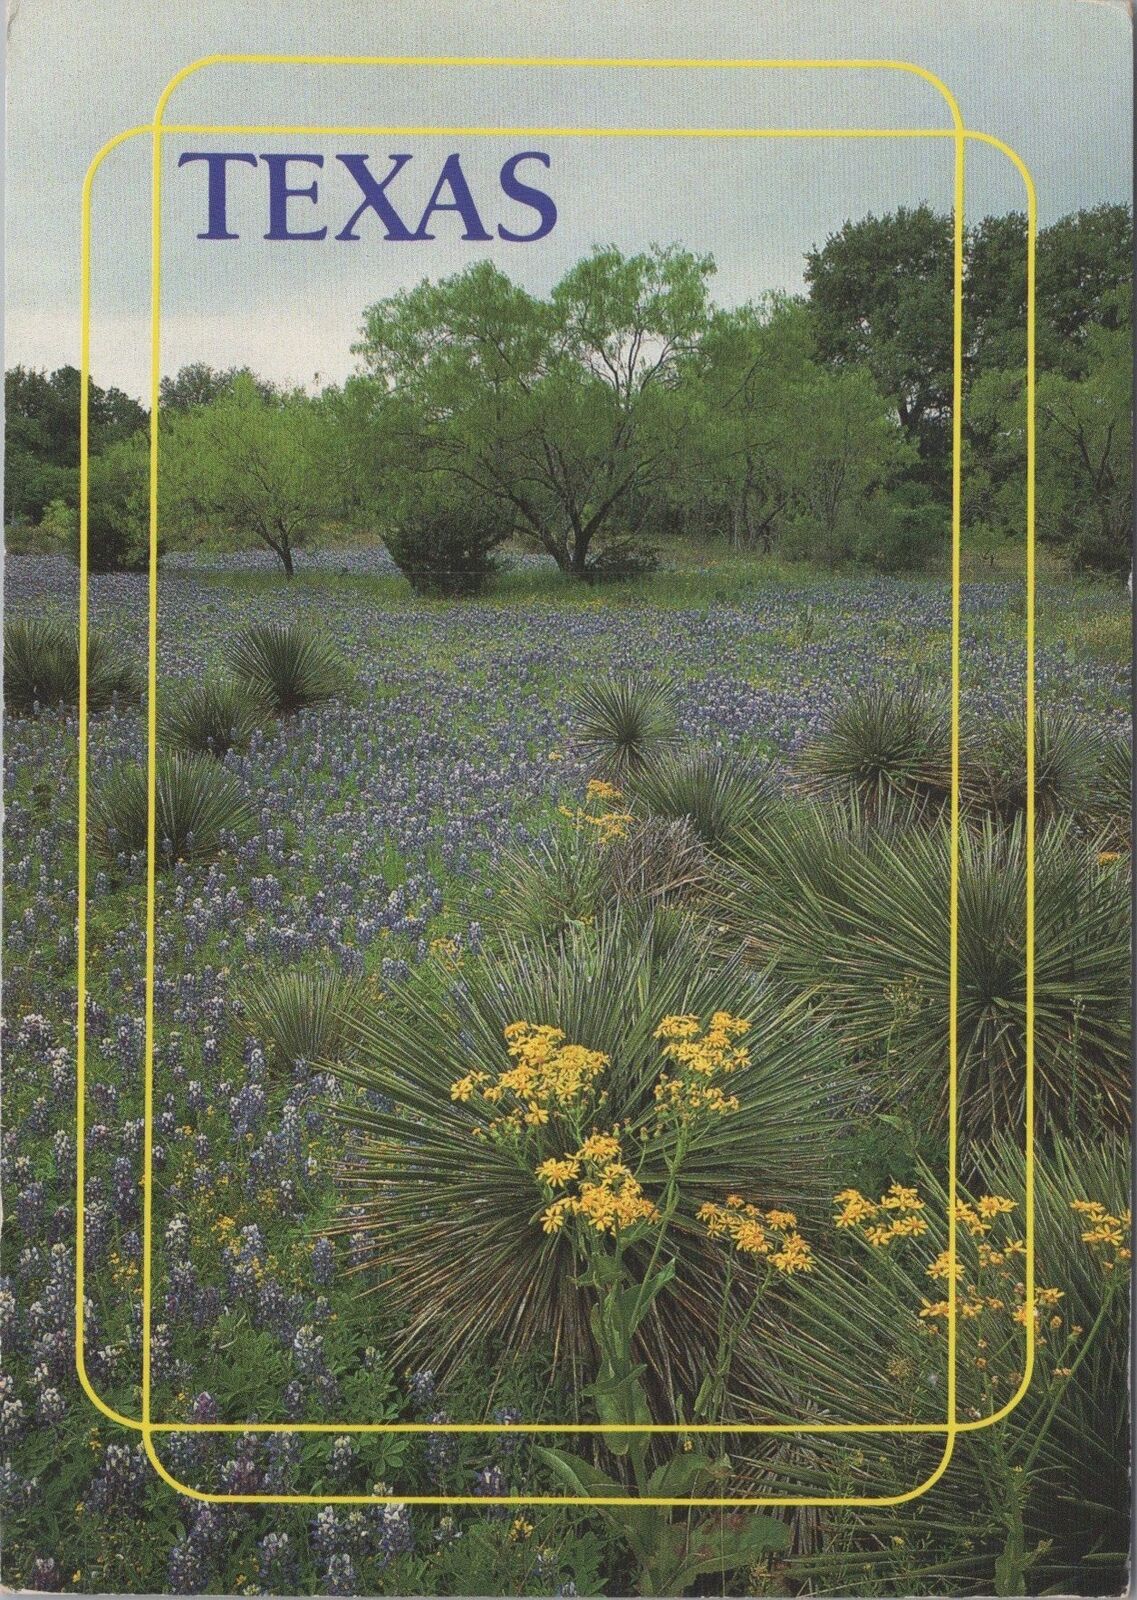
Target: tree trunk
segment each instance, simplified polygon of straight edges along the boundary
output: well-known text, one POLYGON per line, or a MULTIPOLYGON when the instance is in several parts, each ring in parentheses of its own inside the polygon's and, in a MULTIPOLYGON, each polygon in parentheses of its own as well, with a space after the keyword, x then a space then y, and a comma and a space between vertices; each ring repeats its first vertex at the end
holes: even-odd
POLYGON ((278 551, 287 578, 290 579, 294 576, 294 569, 292 553, 290 546, 286 543, 278 551))

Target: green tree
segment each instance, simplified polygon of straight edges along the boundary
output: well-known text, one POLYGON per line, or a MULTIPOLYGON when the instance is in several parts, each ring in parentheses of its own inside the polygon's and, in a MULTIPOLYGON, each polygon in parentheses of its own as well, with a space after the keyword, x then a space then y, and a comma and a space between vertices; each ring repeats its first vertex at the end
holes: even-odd
POLYGON ((234 542, 259 540, 278 558, 288 578, 294 573, 294 551, 305 543, 328 516, 329 502, 323 470, 326 418, 319 404, 298 393, 266 399, 248 374, 239 374, 231 386, 209 404, 172 415, 163 430, 160 458, 161 522, 171 540, 189 544, 206 535, 234 542))
POLYGON ((246 366, 217 369, 204 362, 186 364, 174 375, 166 375, 160 380, 159 399, 160 413, 189 410, 209 404, 232 390, 238 379, 248 379, 262 399, 268 401, 277 396, 278 391, 272 383, 257 376, 246 366))
MULTIPOLYGON (((64 366, 51 373, 16 365, 5 373, 5 516, 10 520, 38 520, 49 502, 58 499, 73 507, 78 505, 81 375, 76 367, 64 366)), ((148 412, 136 401, 116 387, 105 389, 89 381, 90 450, 94 455, 145 427, 148 412)))
POLYGON ((893 406, 906 436, 918 446, 928 477, 942 484, 950 443, 952 349, 953 220, 923 205, 847 223, 820 248, 806 253, 806 276, 820 357, 835 364, 864 366, 893 406))
MULTIPOLYGON (((1073 378, 1057 372, 1043 373, 1037 386, 1037 522, 1039 538, 1060 552, 1074 569, 1123 575, 1131 565, 1132 507, 1132 347, 1128 326, 1108 327, 1089 327, 1084 344, 1084 376, 1073 378)), ((998 371, 986 374, 975 386, 969 405, 968 468, 965 477, 973 519, 1007 538, 1021 537, 1025 526, 1025 401, 1023 373, 998 371)))
MULTIPOLYGON (((114 442, 100 454, 91 456, 88 475, 88 517, 87 540, 88 561, 91 571, 145 571, 149 561, 149 442, 145 432, 137 432, 114 442)), ((70 527, 74 560, 79 557, 79 524, 76 516, 70 527)))
POLYGON ((682 356, 695 348, 707 324, 710 259, 669 247, 629 257, 612 247, 597 249, 568 271, 545 302, 529 294, 485 261, 437 285, 426 282, 369 307, 357 351, 364 359, 384 421, 374 448, 384 451, 387 469, 413 477, 447 474, 498 506, 502 515, 573 576, 589 577, 598 541, 628 528, 620 523, 641 490, 662 478, 689 422, 685 391, 675 380, 682 356))

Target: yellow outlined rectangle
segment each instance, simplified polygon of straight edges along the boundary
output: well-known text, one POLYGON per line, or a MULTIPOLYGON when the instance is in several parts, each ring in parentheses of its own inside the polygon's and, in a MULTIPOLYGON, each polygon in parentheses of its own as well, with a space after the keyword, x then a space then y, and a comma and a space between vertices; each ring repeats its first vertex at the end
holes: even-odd
POLYGON ((158 407, 161 279, 161 144, 166 134, 460 134, 471 136, 757 138, 951 139, 954 145, 951 675, 951 864, 949 951, 949 1263, 954 1266, 957 1239, 954 1219, 958 1164, 958 871, 960 829, 960 661, 962 441, 964 158, 968 139, 1000 149, 1022 175, 1027 195, 1027 385, 1026 385, 1026 1194, 1027 1303, 1034 1299, 1034 516, 1035 241, 1037 200, 1029 170, 1002 140, 964 128, 958 106, 946 87, 925 68, 899 61, 290 56, 239 53, 202 58, 174 76, 160 97, 153 122, 128 129, 108 142, 94 158, 83 183, 81 414, 80 418, 76 1359, 79 1377, 93 1404, 120 1425, 140 1432, 154 1470, 180 1492, 197 1499, 230 1503, 645 1504, 714 1507, 893 1505, 923 1494, 949 1466, 956 1434, 989 1426, 1010 1412, 1027 1391, 1034 1362, 1034 1330, 1029 1318, 1023 1378, 1016 1393, 994 1414, 977 1420, 956 1417, 956 1287, 954 1270, 948 1270, 948 1374, 945 1422, 907 1424, 157 1423, 150 1416, 150 1326, 152 1308, 154 942, 156 905, 158 407), (102 1402, 86 1373, 82 1306, 85 1282, 86 892, 88 552, 91 181, 105 157, 123 141, 148 133, 153 139, 145 1052, 144 1062, 142 1418, 129 1418, 102 1402), (155 1454, 155 1433, 500 1433, 935 1434, 945 1435, 944 1453, 932 1476, 912 1490, 896 1496, 599 1497, 211 1494, 176 1481, 155 1454), (935 129, 636 129, 571 127, 374 127, 165 123, 163 114, 177 84, 210 64, 897 71, 919 76, 936 88, 950 109, 953 127, 935 129))

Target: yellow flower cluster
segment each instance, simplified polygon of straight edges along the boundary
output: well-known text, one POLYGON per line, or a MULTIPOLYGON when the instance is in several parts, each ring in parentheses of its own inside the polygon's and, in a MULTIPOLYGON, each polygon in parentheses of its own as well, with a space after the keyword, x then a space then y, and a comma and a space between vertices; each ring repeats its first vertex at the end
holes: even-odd
POLYGON ((697 1218, 705 1224, 709 1236, 721 1240, 740 1254, 766 1258, 776 1270, 786 1275, 810 1271, 814 1265, 810 1246, 797 1230, 797 1218, 793 1212, 777 1209, 763 1212, 737 1195, 729 1195, 723 1205, 707 1202, 700 1207, 697 1218))
POLYGON ((749 1051, 734 1042, 750 1030, 750 1021, 723 1011, 715 1012, 704 1030, 698 1015, 677 1014, 664 1017, 653 1036, 663 1042, 663 1056, 678 1068, 677 1072, 662 1072, 653 1090, 660 1119, 687 1123, 698 1117, 725 1115, 739 1110, 739 1097, 727 1094, 715 1080, 749 1064, 749 1051))
POLYGON ((488 1105, 505 1107, 503 1115, 491 1121, 490 1132, 519 1133, 525 1127, 540 1127, 549 1121, 550 1108, 570 1106, 582 1099, 609 1064, 608 1055, 566 1042, 562 1029, 517 1020, 503 1031, 513 1066, 495 1076, 483 1069, 475 1069, 451 1084, 451 1099, 465 1103, 477 1099, 488 1105))
POLYGON ((594 1131, 572 1155, 547 1159, 536 1168, 535 1176, 545 1188, 555 1190, 576 1184, 575 1192, 567 1193, 552 1201, 542 1213, 543 1231, 548 1234, 559 1232, 570 1217, 576 1216, 597 1233, 614 1235, 642 1223, 659 1220, 659 1209, 644 1193, 632 1171, 623 1161, 618 1128, 606 1133, 594 1131))
POLYGON ((995 1219, 1001 1215, 1008 1215, 1016 1209, 1016 1202, 1006 1197, 995 1195, 979 1196, 974 1205, 964 1201, 957 1201, 954 1210, 955 1220, 963 1224, 969 1234, 974 1238, 980 1239, 990 1231, 995 1219))
POLYGON ((1103 1269, 1108 1272, 1115 1271, 1119 1264, 1127 1263, 1131 1257, 1131 1249, 1128 1242, 1131 1223, 1131 1212, 1126 1208, 1116 1215, 1109 1212, 1101 1202, 1085 1200, 1071 1201, 1071 1209, 1085 1218, 1087 1225, 1081 1233, 1081 1239, 1097 1253, 1103 1269))
POLYGON ((615 809, 594 810, 587 807, 599 803, 609 808, 623 798, 621 791, 612 784, 600 779, 591 779, 586 786, 586 806, 581 808, 559 807, 560 813, 570 819, 578 829, 592 828, 603 844, 626 837, 634 819, 631 812, 615 809))
POLYGON ((878 1248, 886 1247, 896 1238, 920 1235, 928 1231, 927 1220, 919 1214, 926 1206, 916 1189, 893 1183, 877 1202, 871 1201, 855 1189, 842 1190, 835 1198, 840 1209, 833 1219, 835 1226, 842 1229, 857 1229, 869 1243, 878 1248))

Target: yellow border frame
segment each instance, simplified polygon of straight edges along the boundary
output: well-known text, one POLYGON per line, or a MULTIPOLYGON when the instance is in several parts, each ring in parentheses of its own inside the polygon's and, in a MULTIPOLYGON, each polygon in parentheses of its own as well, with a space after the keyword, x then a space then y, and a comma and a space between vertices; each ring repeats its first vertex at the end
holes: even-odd
POLYGON ((232 53, 203 57, 175 74, 160 95, 152 122, 116 134, 93 158, 83 181, 81 228, 80 599, 78 906, 76 1368, 84 1391, 101 1413, 124 1428, 139 1430, 155 1472, 183 1495, 207 1502, 258 1504, 683 1505, 722 1509, 782 1506, 882 1506, 908 1502, 924 1493, 946 1472, 958 1433, 985 1429, 1011 1412, 1028 1391, 1036 1352, 1033 1319, 1027 1318, 1024 1372, 1017 1392, 996 1413, 961 1422, 956 1414, 956 1222, 950 1222, 948 1275, 948 1372, 945 1423, 890 1424, 619 1424, 619 1432, 761 1434, 945 1434, 944 1451, 937 1468, 915 1488, 895 1496, 726 1497, 218 1494, 195 1489, 178 1481, 156 1455, 153 1434, 234 1432, 336 1433, 586 1433, 611 1431, 610 1424, 162 1423, 150 1419, 150 1326, 152 1309, 153 1028, 156 881, 158 403, 159 403, 161 227, 160 227, 162 137, 170 133, 322 134, 681 138, 948 138, 954 142, 952 614, 951 614, 952 779, 949 949, 949 1207, 954 1211, 957 1185, 960 558, 961 558, 962 322, 965 145, 969 139, 999 149, 1021 173, 1027 196, 1027 383, 1026 383, 1026 953, 1025 1114, 1026 1304, 1034 1304, 1035 239, 1037 230, 1036 188, 1023 159, 999 138, 965 128, 955 97, 933 73, 911 63, 890 60, 746 60, 558 57, 369 57, 232 53), (88 705, 87 706, 89 393, 90 366, 90 201, 94 176, 109 153, 127 140, 149 132, 152 139, 148 821, 144 1064, 142 1418, 129 1418, 101 1400, 85 1369, 86 842, 88 705), (170 95, 183 80, 210 65, 265 65, 708 69, 884 70, 916 75, 935 87, 951 111, 952 127, 942 129, 644 129, 644 128, 168 124, 163 121, 170 95))

